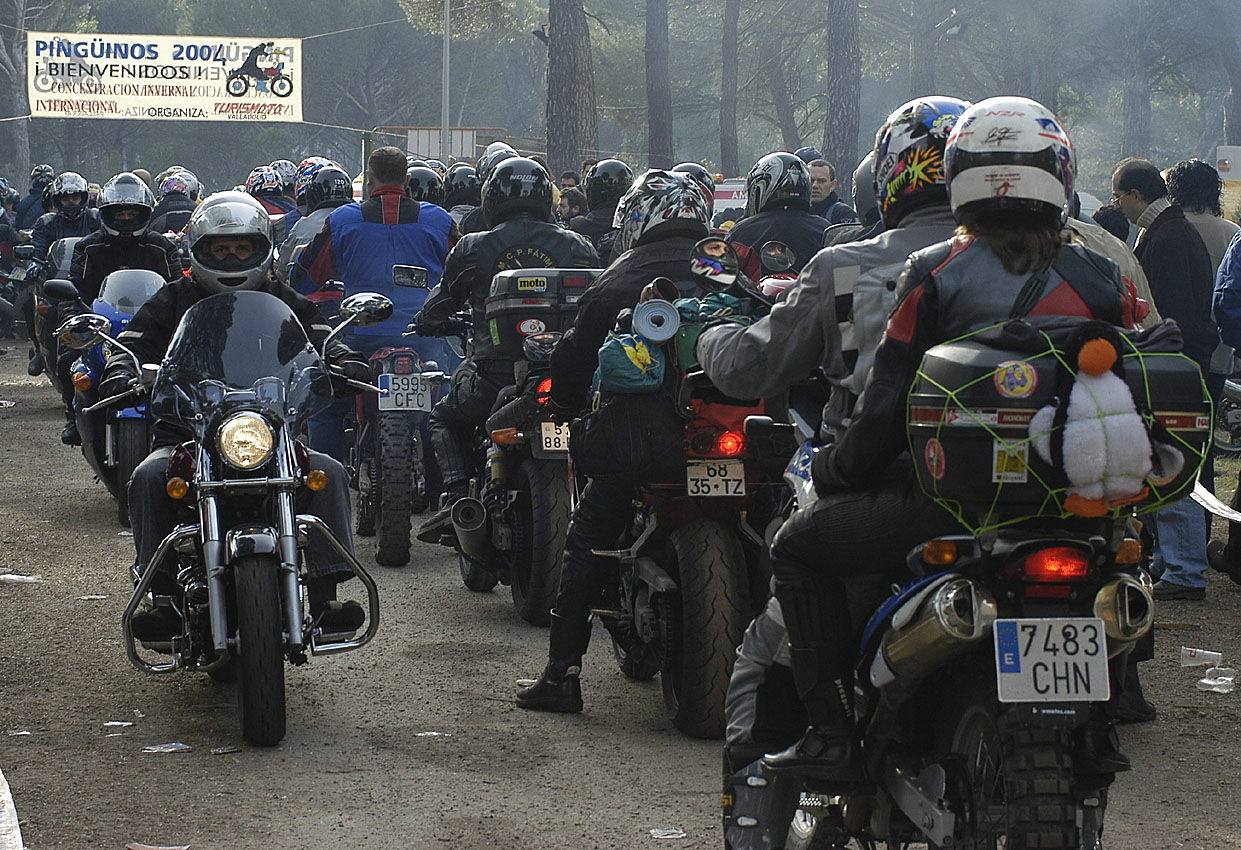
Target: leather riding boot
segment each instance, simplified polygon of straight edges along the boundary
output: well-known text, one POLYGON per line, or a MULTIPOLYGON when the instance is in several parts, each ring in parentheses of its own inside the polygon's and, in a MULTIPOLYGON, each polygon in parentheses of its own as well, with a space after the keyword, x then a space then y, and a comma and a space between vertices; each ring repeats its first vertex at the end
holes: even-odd
POLYGON ((520 689, 516 696, 516 705, 523 709, 564 713, 577 713, 584 710, 580 682, 581 660, 588 646, 591 630, 591 620, 563 617, 554 609, 551 614, 549 661, 537 680, 530 686, 520 689))

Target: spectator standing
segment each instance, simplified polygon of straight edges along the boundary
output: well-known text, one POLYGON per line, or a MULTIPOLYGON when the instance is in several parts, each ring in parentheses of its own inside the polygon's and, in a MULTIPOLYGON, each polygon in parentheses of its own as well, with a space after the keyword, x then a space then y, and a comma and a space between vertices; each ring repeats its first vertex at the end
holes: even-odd
POLYGON ((841 200, 837 192, 838 184, 833 165, 822 159, 815 159, 808 164, 811 180, 811 195, 810 212, 825 219, 832 225, 857 222, 858 218, 853 208, 841 200))

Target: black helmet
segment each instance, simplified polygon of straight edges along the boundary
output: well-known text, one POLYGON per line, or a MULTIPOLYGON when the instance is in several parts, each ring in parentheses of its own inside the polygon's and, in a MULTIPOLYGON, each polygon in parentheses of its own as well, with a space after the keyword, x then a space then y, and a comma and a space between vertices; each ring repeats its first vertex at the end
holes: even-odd
POLYGON ((53 212, 55 208, 52 199, 52 183, 48 183, 42 186, 41 199, 42 209, 44 213, 48 213, 53 212))
POLYGON ((615 159, 605 159, 592 166, 585 179, 585 191, 589 210, 604 208, 614 209, 621 198, 633 184, 634 178, 632 170, 622 161, 615 159))
POLYGON ((809 210, 811 192, 810 177, 807 165, 794 154, 786 152, 775 152, 767 155, 758 160, 747 176, 747 215, 782 207, 796 207, 809 210))
POLYGON ((311 179, 303 188, 303 201, 309 213, 324 206, 329 202, 335 200, 352 200, 353 195, 352 182, 347 173, 341 169, 334 166, 323 166, 316 171, 311 179))
POLYGON ((488 227, 494 227, 520 213, 528 213, 540 220, 550 222, 552 218, 552 205, 553 189, 551 179, 544 167, 532 160, 514 156, 499 163, 484 184, 482 191, 482 206, 488 227))
POLYGON ((44 187, 52 183, 55 177, 55 172, 52 166, 48 164, 38 164, 32 170, 30 176, 31 189, 44 187))
POLYGON ((7 205, 15 205, 20 202, 21 196, 17 189, 11 188, 6 189, 0 197, 0 202, 7 205))
POLYGON ((462 165, 453 168, 449 171, 445 179, 445 195, 443 204, 447 209, 457 205, 469 205, 478 206, 481 202, 481 184, 477 171, 473 166, 462 165))
POLYGON ((426 166, 410 167, 407 172, 408 182, 406 192, 409 197, 416 201, 423 201, 433 204, 438 204, 442 201, 444 194, 444 182, 435 171, 426 166))
POLYGON ((66 220, 75 221, 80 217, 87 206, 89 190, 86 180, 75 172, 64 172, 55 178, 50 188, 50 194, 53 206, 66 220), (68 200, 77 197, 77 203, 68 200))
POLYGON ((111 236, 136 236, 144 232, 150 221, 154 203, 152 192, 143 180, 131 172, 122 172, 106 182, 100 190, 99 203, 101 226, 111 236))
POLYGON ((477 172, 480 180, 484 185, 492 172, 499 163, 511 158, 516 158, 520 156, 516 150, 503 143, 498 142, 491 144, 479 159, 477 167, 477 172))
POLYGON ((702 189, 709 208, 713 211, 715 194, 715 176, 703 166, 696 162, 683 162, 673 167, 672 172, 677 173, 684 173, 691 177, 702 189))

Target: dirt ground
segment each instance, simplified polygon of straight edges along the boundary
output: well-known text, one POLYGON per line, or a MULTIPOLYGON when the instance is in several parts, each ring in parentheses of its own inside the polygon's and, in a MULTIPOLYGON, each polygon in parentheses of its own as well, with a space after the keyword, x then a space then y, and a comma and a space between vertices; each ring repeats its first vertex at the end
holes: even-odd
MULTIPOLYGON (((0 585, 0 767, 12 789, 25 842, 31 850, 122 848, 129 842, 238 850, 245 848, 719 848, 719 743, 686 740, 664 718, 657 681, 635 686, 617 671, 604 640, 595 640, 584 666, 585 714, 565 717, 520 712, 510 702, 517 678, 537 674, 546 655, 546 631, 519 622, 504 587, 480 596, 462 588, 453 562, 438 549, 418 546, 412 564, 401 571, 374 567, 382 595, 382 628, 374 644, 356 653, 319 659, 289 672, 289 735, 277 749, 211 753, 239 743, 231 691, 196 675, 145 676, 130 667, 120 646, 118 617, 128 593, 132 539, 118 535, 112 503, 76 451, 59 445, 60 416, 52 388, 26 376, 20 351, 0 358, 0 408, 0 571, 41 575, 40 584, 0 585), (143 746, 177 741, 194 747, 183 754, 142 754, 143 746), (655 840, 651 829, 683 828, 683 839, 655 840), (133 722, 129 727, 104 727, 107 721, 133 722)), ((1241 589, 1214 575, 1207 603, 1168 603, 1159 609, 1158 656, 1144 671, 1149 695, 1161 710, 1158 722, 1122 730, 1122 744, 1136 767, 1114 787, 1108 819, 1108 848, 1241 848, 1241 807, 1237 806, 1241 696, 1198 692, 1195 671, 1177 666, 1180 645, 1222 650, 1228 663, 1241 662, 1241 589)), ((360 545, 370 565, 370 543, 360 545)))

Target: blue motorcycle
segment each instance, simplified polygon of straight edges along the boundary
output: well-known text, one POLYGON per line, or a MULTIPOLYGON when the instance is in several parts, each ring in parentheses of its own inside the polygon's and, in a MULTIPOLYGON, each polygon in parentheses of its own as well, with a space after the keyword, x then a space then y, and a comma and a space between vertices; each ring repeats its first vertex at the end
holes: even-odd
MULTIPOLYGON (((96 388, 102 379, 107 355, 101 343, 84 351, 72 368, 75 416, 82 439, 82 452, 92 470, 116 500, 118 521, 125 527, 130 525, 127 492, 127 484, 134 470, 150 451, 150 423, 145 402, 129 407, 99 407, 96 388)), ((90 311, 111 320, 109 335, 114 338, 121 333, 141 306, 165 284, 164 278, 151 270, 118 270, 105 278, 99 296, 90 307, 90 311)))

